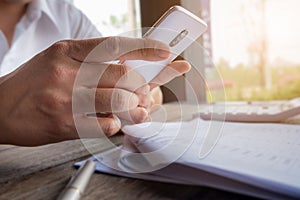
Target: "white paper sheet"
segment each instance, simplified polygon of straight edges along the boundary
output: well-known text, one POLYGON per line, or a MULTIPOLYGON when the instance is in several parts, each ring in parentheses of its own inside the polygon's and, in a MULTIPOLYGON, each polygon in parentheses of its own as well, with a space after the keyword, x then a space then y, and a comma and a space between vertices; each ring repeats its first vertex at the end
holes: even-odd
MULTIPOLYGON (((127 126, 124 131, 131 135, 126 137, 125 141, 130 141, 140 152, 159 152, 161 155, 155 158, 161 159, 162 162, 169 162, 168 157, 174 158, 178 156, 178 152, 173 148, 169 151, 156 151, 162 149, 172 141, 178 146, 186 147, 187 142, 192 142, 188 146, 187 150, 172 164, 162 169, 149 173, 135 174, 127 173, 118 171, 128 167, 132 168, 139 167, 143 162, 132 159, 131 154, 120 154, 119 149, 114 149, 104 154, 99 154, 98 159, 103 161, 97 163, 97 170, 107 173, 136 178, 193 185, 204 185, 221 189, 264 198, 280 199, 293 198, 300 198, 300 126, 296 125, 268 124, 234 123, 225 123, 222 129, 222 134, 212 152, 205 159, 200 159, 199 154, 201 150, 204 140, 208 135, 212 126, 210 122, 196 119, 192 121, 181 123, 167 123, 143 124, 131 126, 127 126), (183 130, 186 135, 181 134, 174 136, 174 131, 178 133, 178 129, 183 130), (105 163, 109 166, 114 166, 116 170, 111 169, 102 164, 105 163)), ((146 159, 146 162, 150 161, 150 166, 152 166, 151 160, 146 159)))
MULTIPOLYGON (((222 136, 213 150, 208 156, 203 159, 199 159, 199 152, 201 145, 201 141, 205 132, 209 132, 210 127, 209 122, 196 119, 184 126, 187 132, 194 132, 192 124, 196 122, 200 122, 199 131, 195 140, 188 150, 177 162, 194 168, 205 170, 223 176, 272 191, 295 197, 300 197, 300 125, 267 124, 237 123, 225 123, 222 130, 222 136), (192 127, 191 129, 186 127, 192 127)), ((168 139, 164 140, 168 134, 172 134, 174 130, 170 128, 164 130, 163 134, 159 134, 146 140, 142 139, 130 138, 140 151, 154 151, 163 146, 168 144, 168 139)), ((136 127, 127 127, 126 131, 136 135, 139 133, 134 133, 136 127)), ((185 139, 178 138, 177 143, 185 142, 185 139)), ((172 152, 162 152, 162 154, 166 153, 165 157, 169 156, 172 152)))

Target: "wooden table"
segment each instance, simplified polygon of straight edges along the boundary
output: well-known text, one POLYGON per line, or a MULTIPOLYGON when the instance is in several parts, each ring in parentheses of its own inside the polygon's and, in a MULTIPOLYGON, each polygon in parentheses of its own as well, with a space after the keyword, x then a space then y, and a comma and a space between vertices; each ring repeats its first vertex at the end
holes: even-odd
MULTIPOLYGON (((70 141, 33 148, 4 145, 0 146, 0 200, 25 199, 44 199, 56 199, 67 183, 72 175, 76 173, 76 169, 73 166, 74 162, 82 160, 91 156, 79 139, 75 141, 70 141)), ((139 180, 113 176, 98 173, 93 175, 87 191, 84 200, 101 199, 217 199, 252 199, 252 198, 211 188, 170 184, 139 180)), ((161 111, 165 110, 165 112, 155 112, 152 118, 157 120, 165 116, 163 113, 167 114, 168 121, 178 120, 181 115, 183 120, 191 119, 191 113, 195 112, 199 107, 191 105, 182 105, 182 110, 179 105, 171 104, 166 104, 161 111)), ((94 152, 100 152, 106 150, 109 146, 105 143, 98 140, 88 139, 83 142, 94 152)), ((111 138, 111 141, 117 144, 122 144, 122 133, 111 138)), ((294 123, 300 122, 299 116, 288 121, 294 123)))

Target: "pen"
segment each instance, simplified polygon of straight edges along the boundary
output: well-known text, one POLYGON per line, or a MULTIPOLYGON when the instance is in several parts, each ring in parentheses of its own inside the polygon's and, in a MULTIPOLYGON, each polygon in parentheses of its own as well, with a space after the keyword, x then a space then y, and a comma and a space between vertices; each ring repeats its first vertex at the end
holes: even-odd
POLYGON ((95 164, 93 161, 89 160, 87 160, 83 166, 82 165, 74 177, 73 176, 64 190, 58 198, 58 200, 78 200, 82 197, 92 175, 95 169, 95 164))

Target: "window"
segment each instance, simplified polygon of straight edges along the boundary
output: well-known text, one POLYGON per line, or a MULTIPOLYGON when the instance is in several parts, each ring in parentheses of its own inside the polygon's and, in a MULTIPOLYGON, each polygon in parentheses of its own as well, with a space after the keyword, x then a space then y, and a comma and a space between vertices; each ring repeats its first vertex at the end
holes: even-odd
MULTIPOLYGON (((74 4, 80 8, 94 23, 104 36, 113 35, 118 35, 141 27, 141 18, 144 26, 151 26, 166 9, 175 4, 180 4, 205 19, 209 25, 209 29, 203 37, 203 44, 208 53, 207 56, 198 56, 204 63, 206 77, 210 77, 212 71, 215 73, 211 63, 215 65, 222 79, 208 80, 206 85, 209 89, 206 94, 213 93, 217 93, 225 87, 226 100, 265 100, 288 99, 300 96, 300 36, 300 25, 297 20, 300 19, 300 13, 297 9, 299 8, 300 4, 299 0, 254 0, 250 1, 232 0, 169 0, 159 1, 137 0, 113 0, 102 2, 103 1, 81 0, 73 0, 74 4), (142 13, 140 17, 140 5, 142 13)), ((180 83, 175 83, 175 89, 180 87, 184 84, 180 83)), ((193 85, 199 88, 199 81, 193 85)), ((202 87, 198 92, 205 91, 202 87)), ((219 100, 225 100, 223 95, 219 100)), ((187 90, 185 96, 189 96, 187 90)), ((199 100, 204 97, 200 95, 199 100)), ((212 95, 205 95, 209 97, 212 95)))
POLYGON ((102 34, 104 36, 119 35, 125 32, 134 30, 140 27, 140 21, 139 0, 113 0, 105 1, 83 0, 73 0, 74 5, 76 6, 86 14, 89 18, 95 25, 102 34))
MULTIPOLYGON (((300 28, 299 20, 300 16, 298 9, 300 6, 300 1, 296 0, 254 0, 250 1, 232 0, 201 0, 209 3, 209 20, 211 27, 210 35, 212 60, 217 67, 223 79, 223 83, 227 100, 265 100, 288 99, 300 96, 300 28)), ((213 83, 207 83, 211 90, 217 90, 213 83)))

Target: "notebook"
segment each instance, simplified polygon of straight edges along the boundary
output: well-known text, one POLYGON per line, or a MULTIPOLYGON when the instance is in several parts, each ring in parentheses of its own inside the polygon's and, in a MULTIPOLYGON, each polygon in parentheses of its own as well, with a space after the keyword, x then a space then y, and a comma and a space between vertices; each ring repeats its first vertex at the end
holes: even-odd
POLYGON ((238 123, 226 122, 226 123, 206 121, 197 118, 188 122, 163 123, 153 122, 124 127, 123 131, 126 133, 124 146, 96 155, 93 159, 97 161, 97 170, 102 172, 143 179, 192 185, 203 185, 240 193, 257 197, 277 199, 300 198, 300 125, 238 123), (215 145, 204 157, 202 153, 206 139, 211 134, 218 135, 215 145), (130 153, 134 151, 143 152, 138 154, 130 153), (217 134, 213 132, 221 132, 217 134))

